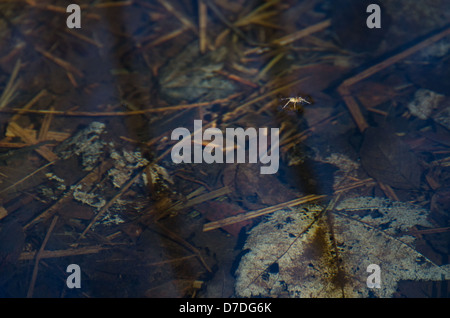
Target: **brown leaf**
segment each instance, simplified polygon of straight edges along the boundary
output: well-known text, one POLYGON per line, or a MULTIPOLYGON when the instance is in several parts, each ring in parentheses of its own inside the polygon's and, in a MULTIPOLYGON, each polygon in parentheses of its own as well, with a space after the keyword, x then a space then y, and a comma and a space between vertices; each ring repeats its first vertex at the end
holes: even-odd
POLYGON ((432 196, 430 204, 430 208, 432 212, 434 217, 433 219, 436 220, 439 225, 448 226, 450 225, 450 222, 448 218, 448 212, 450 209, 450 187, 445 187, 437 190, 432 196))
MULTIPOLYGON (((241 207, 236 204, 226 202, 210 201, 211 202, 206 202, 196 206, 196 209, 210 221, 215 221, 220 220, 224 218, 239 214, 240 213, 245 212, 241 207)), ((222 229, 235 236, 237 236, 242 228, 250 223, 250 221, 244 221, 223 227, 222 229)))
POLYGON ((242 202, 243 206, 251 210, 259 209, 264 207, 273 205, 288 201, 296 197, 296 193, 281 182, 276 175, 262 175, 260 172, 260 165, 248 163, 244 164, 239 164, 229 165, 225 168, 224 173, 223 183, 234 191, 229 195, 233 200, 242 202))
POLYGON ((390 100, 396 95, 395 89, 390 85, 375 82, 365 81, 355 85, 354 90, 358 92, 358 98, 361 103, 367 108, 373 108, 380 104, 390 100))
POLYGON ((365 133, 363 144, 360 151, 361 162, 363 167, 369 175, 378 181, 389 185, 395 188, 406 189, 415 189, 419 188, 422 169, 415 154, 411 152, 408 146, 397 136, 393 130, 388 127, 380 127, 378 128, 368 128, 365 133))

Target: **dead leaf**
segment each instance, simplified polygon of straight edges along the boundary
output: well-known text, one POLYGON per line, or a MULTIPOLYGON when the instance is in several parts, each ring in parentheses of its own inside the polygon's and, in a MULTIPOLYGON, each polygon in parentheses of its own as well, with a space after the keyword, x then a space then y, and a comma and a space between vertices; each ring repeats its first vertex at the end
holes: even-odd
POLYGON ((390 85, 374 82, 365 81, 355 85, 354 90, 358 92, 357 96, 360 102, 367 108, 373 108, 378 105, 393 99, 397 94, 394 88, 390 85))
POLYGON ((235 292, 238 297, 300 297, 304 298, 317 297, 392 297, 396 291, 398 282, 402 280, 431 280, 438 281, 450 278, 450 264, 439 266, 415 249, 415 238, 406 234, 400 235, 415 225, 432 226, 427 220, 428 211, 420 207, 407 203, 369 197, 359 197, 345 200, 339 204, 334 212, 330 211, 324 214, 321 206, 309 205, 290 210, 279 210, 268 217, 250 231, 244 249, 248 251, 242 258, 238 268, 235 292), (366 282, 368 277, 367 268, 371 263, 381 267, 381 288, 368 288, 366 282))
POLYGON ((200 55, 198 42, 193 42, 181 51, 180 54, 171 59, 169 63, 161 69, 160 74, 161 94, 169 99, 193 101, 197 100, 201 97, 203 101, 224 98, 230 95, 236 91, 236 87, 235 83, 215 74, 215 71, 222 69, 228 51, 225 47, 221 47, 204 55, 200 55))
POLYGON ((406 189, 419 189, 422 170, 417 157, 401 139, 397 136, 393 130, 388 127, 383 127, 375 128, 371 127, 366 130, 363 143, 360 152, 361 163, 363 167, 369 175, 378 181, 389 185, 395 188, 406 189))
MULTIPOLYGON (((215 221, 223 219, 246 211, 236 204, 227 202, 209 201, 196 206, 196 209, 210 221, 215 221)), ((242 228, 250 223, 250 221, 245 221, 237 223, 231 225, 222 227, 222 229, 235 236, 238 236, 242 228)))
POLYGON ((225 166, 223 181, 224 185, 229 187, 234 190, 229 196, 233 198, 233 200, 241 202, 244 207, 253 210, 259 209, 268 206, 274 205, 291 200, 297 196, 297 193, 286 186, 274 175, 264 175, 260 174, 260 166, 257 164, 235 164, 225 166))

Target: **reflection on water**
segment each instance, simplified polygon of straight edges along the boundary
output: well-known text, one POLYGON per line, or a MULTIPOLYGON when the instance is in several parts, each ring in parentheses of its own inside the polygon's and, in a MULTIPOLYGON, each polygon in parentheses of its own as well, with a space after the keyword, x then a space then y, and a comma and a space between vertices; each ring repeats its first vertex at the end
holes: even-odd
POLYGON ((0 297, 253 297, 448 297, 448 235, 449 73, 449 5, 444 1, 401 1, 380 3, 380 28, 367 28, 367 5, 378 1, 192 1, 136 1, 81 3, 81 29, 68 29, 65 3, 4 2, 0 4, 0 124, 2 128, 0 163, 0 297), (366 287, 368 264, 378 264, 390 280, 378 290, 366 287), (80 265, 82 289, 65 288, 68 264, 80 265), (279 150, 279 169, 273 174, 261 174, 262 169, 279 150), (271 139, 262 128, 279 128, 279 139, 271 139), (179 164, 173 161, 175 148, 188 158, 179 164), (263 151, 261 140, 268 140, 269 154, 263 151), (178 136, 171 135, 177 127, 182 133, 178 136), (202 120, 201 130, 193 121, 202 120))

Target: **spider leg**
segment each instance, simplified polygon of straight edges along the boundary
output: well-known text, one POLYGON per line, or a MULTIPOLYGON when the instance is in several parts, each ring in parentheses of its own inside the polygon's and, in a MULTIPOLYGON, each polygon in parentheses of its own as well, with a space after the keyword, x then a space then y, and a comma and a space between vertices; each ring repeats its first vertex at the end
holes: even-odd
POLYGON ((290 99, 283 107, 283 109, 290 103, 290 99))
POLYGON ((301 102, 309 104, 310 104, 312 103, 307 100, 301 97, 301 102))

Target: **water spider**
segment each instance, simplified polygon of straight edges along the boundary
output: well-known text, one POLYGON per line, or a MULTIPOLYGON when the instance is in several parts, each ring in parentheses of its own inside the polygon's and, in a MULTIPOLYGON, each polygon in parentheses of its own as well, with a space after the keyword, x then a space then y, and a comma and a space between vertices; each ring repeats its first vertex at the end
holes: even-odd
POLYGON ((291 97, 287 98, 283 98, 280 100, 287 100, 287 103, 282 107, 283 109, 291 103, 293 104, 293 108, 296 109, 297 103, 302 104, 310 104, 312 103, 302 97, 291 97))

